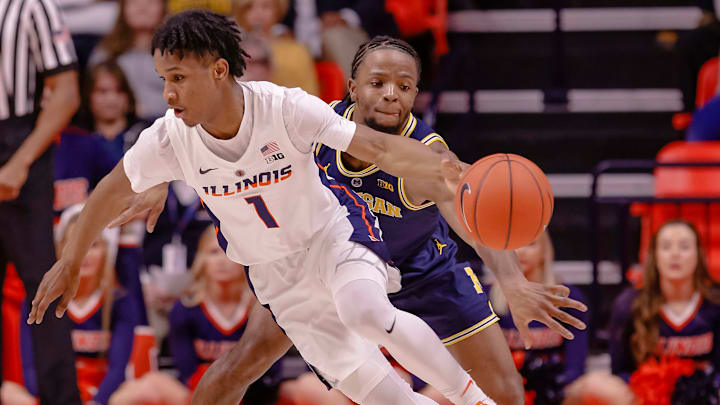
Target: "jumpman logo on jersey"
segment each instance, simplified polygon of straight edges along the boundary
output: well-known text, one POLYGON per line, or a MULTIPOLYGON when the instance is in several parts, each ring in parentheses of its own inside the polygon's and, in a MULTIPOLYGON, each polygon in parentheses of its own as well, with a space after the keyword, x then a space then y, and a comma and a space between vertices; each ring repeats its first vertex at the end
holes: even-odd
POLYGON ((327 171, 330 165, 330 163, 326 164, 328 165, 323 166, 318 163, 318 165, 323 171, 324 172, 327 174, 327 171))
POLYGON ((437 238, 433 238, 434 241, 439 251, 439 254, 442 255, 442 252, 443 248, 447 246, 447 244, 442 244, 437 238))

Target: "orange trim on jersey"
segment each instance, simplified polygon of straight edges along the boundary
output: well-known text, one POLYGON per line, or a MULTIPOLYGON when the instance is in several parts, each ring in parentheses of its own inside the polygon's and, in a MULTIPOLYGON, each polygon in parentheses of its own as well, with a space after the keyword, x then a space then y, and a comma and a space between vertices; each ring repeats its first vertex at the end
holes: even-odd
POLYGON ((86 321, 91 317, 103 306, 104 300, 102 296, 101 296, 94 308, 87 312, 88 313, 81 317, 74 316, 70 308, 68 307, 67 313, 71 320, 76 323, 80 324, 86 321))
POLYGON ((678 325, 673 322, 670 318, 666 316, 663 310, 659 311, 662 318, 667 324, 677 332, 679 332, 687 326, 696 316, 701 306, 702 306, 703 300, 702 295, 696 305, 696 307, 692 313, 682 324, 678 325))
POLYGON ((462 394, 460 395, 462 396, 466 395, 465 394, 468 390, 472 384, 474 382, 471 380, 469 380, 462 394))
POLYGON ((201 307, 205 315, 212 325, 219 331, 226 336, 231 334, 246 323, 248 316, 247 312, 239 322, 230 329, 226 329, 219 325, 219 324, 213 317, 207 309, 204 302, 201 302, 201 307))
POLYGON ((330 187, 344 190, 347 195, 352 199, 354 203, 357 207, 361 208, 361 214, 362 218, 366 225, 370 234, 371 239, 376 241, 380 240, 374 235, 373 228, 369 222, 366 216, 365 211, 365 206, 358 203, 354 195, 343 185, 337 185, 331 184, 330 187))

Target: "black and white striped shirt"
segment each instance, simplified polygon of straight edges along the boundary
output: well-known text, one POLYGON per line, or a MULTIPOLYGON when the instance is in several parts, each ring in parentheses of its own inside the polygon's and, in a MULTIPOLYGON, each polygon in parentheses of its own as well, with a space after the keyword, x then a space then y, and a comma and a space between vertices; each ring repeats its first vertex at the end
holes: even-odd
POLYGON ((33 113, 40 98, 38 80, 76 67, 77 59, 70 34, 63 21, 58 7, 54 0, 0 0, 0 121, 15 117, 22 117, 33 113))

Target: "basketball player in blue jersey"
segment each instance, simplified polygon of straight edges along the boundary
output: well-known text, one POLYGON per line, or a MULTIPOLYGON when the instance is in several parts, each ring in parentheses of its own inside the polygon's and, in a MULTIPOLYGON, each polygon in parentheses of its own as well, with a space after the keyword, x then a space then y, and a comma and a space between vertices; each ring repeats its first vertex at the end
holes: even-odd
MULTIPOLYGON (((402 291, 389 295, 393 304, 424 319, 443 340, 451 352, 491 398, 501 404, 517 404, 523 402, 523 386, 510 355, 507 344, 481 285, 469 264, 455 261, 457 246, 448 235, 448 222, 468 243, 472 243, 455 219, 452 198, 421 181, 396 177, 341 151, 320 144, 316 148, 317 162, 328 175, 352 188, 378 217, 385 240, 393 260, 402 273, 402 291)), ((410 112, 416 96, 420 65, 414 50, 406 42, 387 37, 376 37, 358 49, 353 65, 348 97, 341 102, 330 103, 338 114, 380 131, 415 139, 439 151, 447 151, 446 141, 410 112)), ((260 309, 251 313, 247 332, 229 355, 213 364, 199 385, 194 403, 212 403, 229 404, 242 398, 244 387, 266 371, 292 345, 265 310, 260 309), (229 389, 235 396, 216 396, 229 389)), ((488 249, 472 244, 493 271, 508 298, 509 304, 526 345, 529 337, 527 326, 531 320, 539 320, 569 339, 573 336, 551 316, 582 329, 583 323, 556 308, 560 306, 585 309, 581 303, 566 298, 567 288, 560 286, 547 287, 525 280, 514 253, 488 249)), ((130 219, 134 211, 122 216, 130 219)))
POLYGON ((78 288, 79 264, 90 244, 112 219, 118 216, 136 194, 168 181, 182 180, 197 191, 214 223, 218 242, 231 260, 246 265, 247 278, 259 302, 271 310, 278 324, 321 378, 360 404, 434 404, 432 400, 414 393, 394 371, 377 346, 382 344, 401 365, 430 384, 457 405, 493 404, 451 355, 433 331, 422 319, 391 306, 386 293, 399 290, 399 272, 386 264, 391 260, 374 218, 356 194, 320 171, 314 160, 314 145, 321 143, 343 151, 401 177, 420 181, 452 198, 464 164, 449 152, 437 152, 412 139, 385 134, 342 118, 320 100, 298 89, 288 89, 264 82, 239 82, 245 66, 239 29, 234 22, 208 11, 189 11, 172 16, 156 30, 151 46, 156 70, 165 83, 163 95, 172 108, 143 133, 117 166, 94 188, 58 261, 43 277, 27 323, 41 323, 50 303, 61 296, 55 315, 61 317, 78 288))

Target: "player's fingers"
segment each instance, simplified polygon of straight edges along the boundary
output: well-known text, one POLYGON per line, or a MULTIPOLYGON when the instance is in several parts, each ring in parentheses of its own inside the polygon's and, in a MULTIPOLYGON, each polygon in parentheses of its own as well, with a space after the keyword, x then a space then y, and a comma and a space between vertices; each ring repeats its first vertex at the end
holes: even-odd
POLYGON ((62 296, 56 307, 55 314, 57 318, 62 318, 71 300, 74 295, 67 291, 62 295, 62 296))
POLYGON ((125 210, 117 217, 109 223, 107 227, 110 228, 123 225, 129 222, 134 218, 137 213, 133 211, 133 206, 125 210))
POLYGON ((587 305, 579 301, 575 300, 571 298, 559 297, 553 297, 552 300, 553 304, 557 307, 568 308, 572 308, 584 312, 588 311, 587 305))
POLYGON ((57 295, 54 296, 50 294, 45 294, 37 304, 37 310, 35 318, 35 323, 38 324, 42 323, 45 313, 50 305, 57 297, 57 295))
POLYGON ((551 285, 546 288, 553 294, 558 296, 567 297, 569 296, 570 290, 567 286, 561 285, 551 285))
POLYGON ((566 312, 554 307, 552 307, 550 311, 550 315, 555 318, 578 329, 583 330, 586 328, 586 324, 580 320, 574 317, 566 312))
POLYGON ((563 336, 565 339, 570 340, 574 339, 574 335, 570 331, 564 327, 557 321, 548 315, 539 321, 543 323, 548 327, 563 336))
POLYGON ((39 304, 42 300, 46 293, 48 282, 47 284, 46 278, 49 276, 46 274, 42 279, 34 298, 31 303, 31 309, 27 321, 28 324, 33 324, 37 319, 39 311, 39 304))
POLYGON ((155 207, 150 211, 146 221, 146 229, 149 234, 153 232, 159 217, 164 209, 163 205, 155 207))
POLYGON ((515 325, 518 331, 525 348, 527 350, 531 349, 532 345, 532 340, 528 325, 526 324, 515 325))

